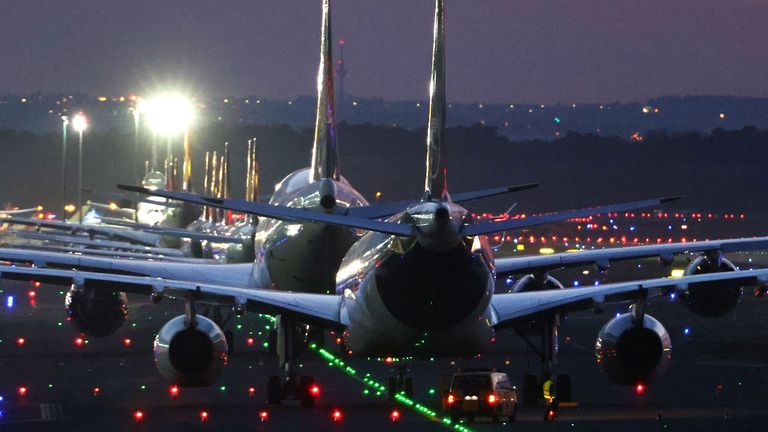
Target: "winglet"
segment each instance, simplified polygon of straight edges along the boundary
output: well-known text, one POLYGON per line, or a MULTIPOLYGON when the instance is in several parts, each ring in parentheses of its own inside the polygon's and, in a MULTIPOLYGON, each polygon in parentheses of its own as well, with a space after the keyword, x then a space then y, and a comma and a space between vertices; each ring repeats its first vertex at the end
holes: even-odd
POLYGON ((317 79, 318 99, 311 171, 311 181, 327 178, 339 180, 339 172, 335 127, 335 112, 331 34, 330 0, 323 0, 320 61, 317 79))
POLYGON ((446 98, 444 52, 444 0, 436 0, 433 35, 432 67, 430 85, 429 118, 427 132, 427 143, 425 190, 424 200, 439 199, 445 201, 450 201, 447 188, 447 154, 444 140, 446 111, 445 113, 446 98))

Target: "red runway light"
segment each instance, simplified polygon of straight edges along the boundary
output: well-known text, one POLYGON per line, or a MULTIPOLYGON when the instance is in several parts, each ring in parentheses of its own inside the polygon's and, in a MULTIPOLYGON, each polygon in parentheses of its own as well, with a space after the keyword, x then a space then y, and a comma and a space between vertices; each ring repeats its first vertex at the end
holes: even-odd
POLYGON ((35 290, 31 290, 29 291, 28 292, 28 296, 30 299, 34 299, 35 298, 37 293, 36 292, 35 290))
POLYGON ((133 341, 129 338, 125 338, 123 341, 124 346, 128 347, 131 346, 132 342, 133 341))
POLYGON ((333 421, 335 422, 339 422, 343 419, 343 415, 341 411, 338 409, 334 409, 331 416, 333 421))
POLYGON ((74 339, 74 344, 79 347, 83 345, 84 343, 84 339, 79 337, 74 339))
POLYGON ((454 395, 450 394, 449 394, 447 398, 447 404, 451 405, 455 403, 456 400, 455 399, 454 395))
POLYGON ((177 385, 173 385, 169 387, 169 394, 172 396, 170 397, 176 398, 179 394, 179 388, 177 385))
POLYGON ((259 412, 259 417, 261 422, 264 422, 268 420, 269 419, 269 415, 268 411, 264 410, 263 410, 259 412))
POLYGON ((636 392, 638 395, 643 394, 645 390, 645 386, 641 383, 639 383, 635 388, 636 392))
POLYGON ((22 346, 24 345, 26 341, 25 340, 23 337, 21 337, 16 340, 17 345, 22 346))
POLYGON ((209 413, 206 411, 201 411, 199 414, 202 423, 207 421, 209 417, 209 413))
POLYGON ((255 394, 255 388, 253 387, 249 387, 248 392, 249 397, 253 397, 255 394))
POLYGON ((24 397, 26 396, 28 392, 28 388, 25 386, 20 386, 19 388, 18 386, 17 392, 20 397, 24 397))
POLYGON ((398 421, 400 419, 401 415, 399 411, 395 409, 396 410, 392 410, 389 417, 394 423, 394 421, 398 421))
POLYGON ((143 421, 144 417, 144 415, 143 411, 139 410, 138 410, 133 413, 133 417, 136 422, 139 422, 143 421))
POLYGON ((310 394, 314 397, 315 397, 319 396, 320 392, 320 387, 316 384, 315 384, 310 387, 310 394))
POLYGON ((33 285, 35 288, 39 288, 41 285, 42 284, 38 281, 34 281, 33 284, 33 285))
POLYGON ((100 387, 94 387, 93 390, 93 396, 98 396, 101 392, 101 391, 100 387))
POLYGON ((252 346, 256 343, 255 342, 254 338, 250 337, 246 339, 246 342, 248 346, 252 346))
POLYGON ((385 361, 385 363, 389 364, 393 363, 394 359, 391 357, 386 357, 384 361, 385 361))

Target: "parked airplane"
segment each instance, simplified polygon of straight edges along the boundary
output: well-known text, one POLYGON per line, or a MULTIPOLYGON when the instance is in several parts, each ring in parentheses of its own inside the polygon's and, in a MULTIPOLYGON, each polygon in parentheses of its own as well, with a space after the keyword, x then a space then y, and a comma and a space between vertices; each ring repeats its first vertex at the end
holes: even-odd
MULTIPOLYGON (((610 321, 598 339, 604 367, 610 365, 627 377, 646 382, 657 375, 668 354, 669 338, 659 323, 643 312, 646 298, 676 290, 694 293, 704 284, 727 282, 741 285, 768 280, 768 270, 696 274, 677 279, 658 279, 565 290, 527 291, 494 295, 494 259, 483 236, 490 233, 591 215, 662 204, 666 199, 640 201, 497 222, 476 223, 458 202, 459 198, 485 196, 491 192, 448 194, 444 138, 445 108, 443 0, 436 0, 425 191, 421 201, 381 221, 366 218, 393 214, 369 205, 340 177, 336 162, 331 83, 329 0, 324 0, 318 114, 312 167, 290 175, 279 185, 270 205, 139 188, 128 188, 164 198, 177 199, 262 216, 257 232, 258 251, 256 265, 194 266, 171 263, 153 269, 146 263, 135 263, 144 269, 119 260, 92 258, 85 260, 34 251, 0 250, 0 259, 18 264, 0 268, 3 278, 25 278, 31 275, 73 283, 72 299, 93 307, 93 294, 120 291, 150 295, 157 300, 168 294, 187 301, 186 313, 164 324, 155 342, 155 356, 161 375, 182 385, 199 386, 213 383, 227 361, 227 341, 218 324, 196 313, 197 303, 231 308, 236 314, 248 311, 279 314, 278 349, 286 381, 270 380, 270 400, 297 393, 293 367, 299 348, 309 340, 306 324, 315 332, 325 328, 340 330, 354 355, 463 356, 485 351, 497 330, 522 322, 545 321, 551 330, 554 317, 564 310, 590 308, 612 301, 634 301, 633 312, 610 321), (623 339, 643 352, 642 364, 625 363, 623 339), (371 231, 357 241, 356 230, 371 231), (115 275, 104 270, 131 272, 115 275), (99 271, 69 270, 87 268, 99 271)), ((77 317, 99 331, 120 320, 123 297, 102 295, 101 310, 114 312, 91 317, 76 308, 77 317)), ((749 248, 766 239, 737 241, 728 246, 749 248)), ((706 250, 722 250, 724 242, 713 242, 706 250)), ((525 258, 520 258, 512 267, 524 268, 525 258)), ((555 361, 556 350, 550 350, 549 362, 555 361)), ((546 337, 557 336, 553 329, 546 337)))

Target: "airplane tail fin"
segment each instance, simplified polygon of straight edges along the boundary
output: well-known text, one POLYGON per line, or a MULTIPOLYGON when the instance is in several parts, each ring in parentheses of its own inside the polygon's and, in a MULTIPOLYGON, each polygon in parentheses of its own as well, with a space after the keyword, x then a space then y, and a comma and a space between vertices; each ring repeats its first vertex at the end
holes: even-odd
POLYGON ((335 129, 335 110, 331 32, 330 0, 323 0, 320 62, 317 79, 318 93, 318 98, 311 172, 311 181, 323 179, 339 180, 339 172, 337 148, 335 129))
POLYGON ((192 159, 190 137, 190 128, 187 129, 184 135, 184 155, 182 171, 183 170, 182 186, 182 190, 186 192, 192 192, 193 189, 192 184, 192 159))
POLYGON ((444 48, 444 0, 436 0, 433 35, 432 68, 430 82, 429 120, 428 118, 427 138, 426 171, 424 201, 434 200, 451 201, 447 188, 447 156, 445 142, 446 96, 445 77, 444 48))
MULTIPOLYGON (((222 169, 222 198, 231 198, 230 161, 228 142, 225 142, 225 146, 223 158, 222 169)), ((232 218, 232 212, 229 210, 223 210, 222 221, 226 224, 231 224, 232 218)))
POLYGON ((258 192, 259 174, 259 166, 256 157, 256 139, 254 138, 248 142, 247 168, 246 187, 246 200, 252 202, 258 202, 259 200, 258 192))

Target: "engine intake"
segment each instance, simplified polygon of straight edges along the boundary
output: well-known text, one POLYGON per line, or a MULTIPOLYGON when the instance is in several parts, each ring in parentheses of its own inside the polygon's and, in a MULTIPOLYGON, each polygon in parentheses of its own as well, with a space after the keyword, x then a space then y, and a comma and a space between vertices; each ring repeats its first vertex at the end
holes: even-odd
MULTIPOLYGON (((735 308, 741 298, 743 287, 738 282, 719 281, 690 284, 683 284, 677 287, 678 295, 683 301, 686 307, 695 314, 702 317, 718 317, 726 314, 735 308)), ((685 276, 721 272, 730 272, 738 270, 734 264, 725 259, 721 259, 719 265, 714 264, 707 256, 700 256, 690 263, 685 270, 685 276)))
POLYGON ((610 320, 599 332, 595 346, 595 353, 598 364, 611 382, 620 385, 636 385, 640 383, 647 384, 654 382, 664 373, 671 357, 671 341, 668 333, 659 321, 647 314, 644 315, 644 321, 642 326, 635 325, 632 314, 627 313, 610 320))
POLYGON ((121 327, 127 317, 128 307, 128 301, 125 293, 113 290, 90 286, 80 287, 73 285, 66 295, 65 306, 70 321, 78 331, 92 337, 102 337, 111 335, 121 327))
POLYGON ((188 326, 186 322, 186 316, 182 315, 171 320, 162 327, 155 339, 154 346, 155 363, 161 375, 170 382, 187 387, 201 387, 209 385, 216 381, 221 374, 228 360, 228 348, 225 333, 211 320, 198 314, 195 318, 196 326, 188 326))

